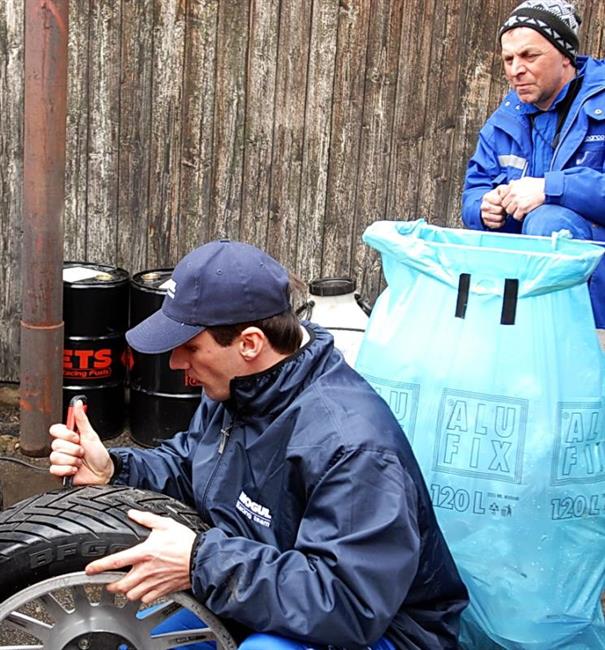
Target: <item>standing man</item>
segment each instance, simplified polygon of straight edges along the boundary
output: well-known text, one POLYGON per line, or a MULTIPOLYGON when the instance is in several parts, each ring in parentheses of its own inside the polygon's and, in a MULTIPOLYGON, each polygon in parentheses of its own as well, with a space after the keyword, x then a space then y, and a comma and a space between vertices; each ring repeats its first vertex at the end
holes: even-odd
POLYGON ((428 492, 410 447, 389 407, 333 347, 332 335, 316 325, 301 324, 291 308, 288 273, 275 260, 251 245, 217 240, 194 250, 176 266, 162 308, 127 333, 128 343, 139 352, 153 354, 171 350, 171 367, 183 370, 203 386, 203 398, 188 430, 152 450, 121 448, 108 453, 78 404, 75 411, 79 434, 61 425, 52 425, 51 473, 74 478, 74 485, 118 483, 161 492, 192 505, 212 528, 198 536, 177 522, 145 513, 133 513, 134 520, 152 529, 148 539, 140 545, 90 564, 89 574, 131 566, 129 573, 109 588, 146 603, 177 590, 188 589, 214 613, 235 625, 242 650, 312 650, 329 645, 355 650, 392 650, 396 648, 456 649, 459 619, 468 597, 435 519, 428 492))
MULTIPOLYGON (((476 150, 468 166, 463 196, 462 219, 467 228, 546 236, 566 228, 574 238, 605 242, 605 62, 577 54, 580 19, 573 5, 563 0, 526 0, 514 10, 499 31, 505 74, 512 89, 481 130, 476 150)), ((597 328, 605 328, 605 263, 601 262, 590 281, 590 294, 597 328)))

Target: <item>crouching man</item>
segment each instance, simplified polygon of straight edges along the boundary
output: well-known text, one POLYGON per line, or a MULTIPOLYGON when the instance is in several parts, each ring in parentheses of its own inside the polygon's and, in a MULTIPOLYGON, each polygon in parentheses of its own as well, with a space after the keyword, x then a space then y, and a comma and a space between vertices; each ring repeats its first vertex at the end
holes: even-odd
POLYGON ((188 429, 153 450, 118 448, 107 451, 78 404, 75 410, 78 434, 59 424, 52 426, 51 472, 58 476, 73 476, 74 485, 118 483, 160 492, 190 504, 212 528, 198 536, 175 521, 134 511, 131 518, 152 529, 148 539, 137 546, 89 564, 88 574, 131 567, 128 573, 109 588, 144 603, 178 590, 191 589, 196 598, 225 621, 243 649, 316 649, 329 645, 351 649, 456 648, 460 613, 467 603, 467 594, 436 521, 424 481, 407 440, 387 405, 334 348, 331 334, 311 323, 301 324, 291 308, 288 272, 275 260, 251 245, 229 241, 214 241, 191 252, 176 267, 162 308, 127 333, 128 344, 141 353, 156 354, 171 350, 171 368, 182 370, 204 388, 201 403, 188 429))

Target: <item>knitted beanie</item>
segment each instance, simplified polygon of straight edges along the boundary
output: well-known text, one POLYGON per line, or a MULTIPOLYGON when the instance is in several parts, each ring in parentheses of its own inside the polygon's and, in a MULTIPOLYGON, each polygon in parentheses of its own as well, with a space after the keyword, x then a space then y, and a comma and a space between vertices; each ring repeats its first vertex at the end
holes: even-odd
POLYGON ((515 9, 500 29, 499 38, 507 31, 520 27, 527 27, 537 31, 575 64, 576 55, 579 43, 578 38, 578 30, 581 23, 581 19, 573 5, 563 0, 526 0, 515 9))

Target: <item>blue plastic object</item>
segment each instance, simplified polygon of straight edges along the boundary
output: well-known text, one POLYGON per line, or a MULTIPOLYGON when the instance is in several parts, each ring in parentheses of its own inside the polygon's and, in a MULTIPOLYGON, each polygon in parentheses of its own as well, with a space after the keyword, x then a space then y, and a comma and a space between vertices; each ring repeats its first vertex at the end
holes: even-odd
POLYGON ((605 648, 605 628, 599 597, 605 581, 605 482, 604 363, 595 329, 586 281, 604 253, 596 246, 567 238, 563 232, 548 238, 438 228, 419 222, 376 222, 365 231, 363 240, 381 253, 387 287, 375 304, 355 365, 390 405, 410 439, 425 476, 440 524, 471 595, 471 604, 463 616, 462 647, 484 650, 494 648, 544 650, 605 648))

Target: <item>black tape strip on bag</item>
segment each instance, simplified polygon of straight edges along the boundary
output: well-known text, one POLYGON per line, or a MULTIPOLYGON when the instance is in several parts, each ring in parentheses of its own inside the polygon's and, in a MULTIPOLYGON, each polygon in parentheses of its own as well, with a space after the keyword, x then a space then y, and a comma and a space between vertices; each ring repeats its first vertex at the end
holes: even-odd
POLYGON ((518 279, 505 279, 503 301, 501 319, 501 324, 506 325, 511 325, 515 324, 518 295, 518 289, 519 283, 518 279))
POLYGON ((467 307, 470 284, 470 274, 462 273, 459 277, 459 282, 455 315, 455 317, 464 319, 465 317, 467 307))

